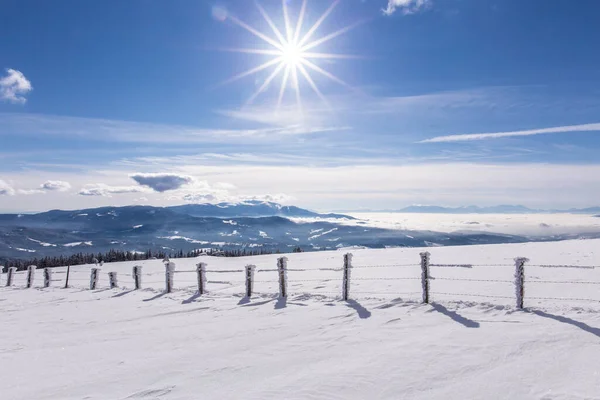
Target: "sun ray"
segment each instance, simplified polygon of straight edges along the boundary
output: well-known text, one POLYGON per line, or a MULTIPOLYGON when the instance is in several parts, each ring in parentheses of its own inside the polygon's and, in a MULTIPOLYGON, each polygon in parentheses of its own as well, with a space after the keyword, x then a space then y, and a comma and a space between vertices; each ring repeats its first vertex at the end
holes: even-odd
POLYGON ((281 56, 281 51, 277 50, 262 49, 242 48, 220 48, 219 51, 230 52, 242 53, 253 54, 268 55, 281 56))
POLYGON ((283 78, 282 83, 280 89, 278 101, 277 106, 278 110, 280 108, 282 103, 285 90, 287 86, 287 83, 289 76, 291 66, 287 65, 283 78))
POLYGON ((280 72, 283 68, 284 64, 280 63, 277 67, 271 74, 263 83, 255 93, 247 100, 246 105, 248 105, 252 103, 268 86, 280 72))
POLYGON ((291 43, 298 44, 298 42, 303 23, 307 5, 307 0, 303 0, 300 13, 296 27, 294 34, 293 42, 291 43))
POLYGON ((264 9, 259 3, 255 1, 255 4, 261 14, 267 23, 269 25, 280 42, 280 44, 282 44, 286 43, 286 41, 284 37, 280 31, 277 27, 264 9))
POLYGON ((301 114, 302 112, 302 103, 300 94, 300 90, 298 76, 297 70, 296 66, 292 66, 292 74, 293 84, 295 88, 297 107, 301 114))
POLYGON ((235 23, 241 27, 245 29, 256 36, 262 39, 266 42, 283 51, 284 50, 284 46, 260 32, 248 25, 244 23, 244 22, 233 16, 229 16, 230 19, 235 23))
POLYGON ((273 65, 281 62, 281 57, 279 57, 272 60, 266 62, 254 68, 239 74, 235 76, 224 82, 223 83, 223 84, 227 84, 233 82, 250 75, 263 70, 273 65))
POLYGON ((291 24, 289 18, 289 14, 287 4, 287 0, 282 0, 282 4, 284 17, 284 21, 286 30, 286 35, 287 39, 286 44, 288 45, 292 43, 293 32, 292 31, 291 24))
POLYGON ((301 47, 301 52, 307 51, 326 42, 335 38, 355 28, 363 23, 362 21, 343 28, 322 38, 316 40, 312 42, 301 47))
POLYGON ((306 35, 302 38, 298 44, 298 47, 303 47, 304 44, 311 38, 314 33, 331 13, 339 3, 340 0, 335 0, 332 4, 317 21, 309 30, 306 35))
POLYGON ((301 62, 313 70, 320 73, 325 76, 334 81, 340 84, 349 88, 352 88, 349 84, 338 78, 334 75, 325 70, 311 62, 305 59, 302 59, 301 62))
POLYGON ((313 90, 322 101, 329 107, 331 106, 326 98, 318 88, 316 84, 310 76, 310 75, 302 64, 299 64, 298 67, 301 73, 309 84, 313 90))
POLYGON ((362 21, 342 28, 332 33, 318 37, 316 33, 342 0, 332 0, 329 6, 309 28, 307 32, 303 33, 307 11, 308 0, 303 0, 297 18, 292 22, 290 16, 289 0, 282 0, 283 19, 282 24, 276 24, 266 10, 257 2, 260 0, 254 0, 256 6, 272 32, 265 34, 233 16, 228 16, 232 22, 267 43, 270 47, 262 45, 255 48, 226 48, 220 50, 227 51, 268 56, 272 59, 235 76, 223 83, 229 83, 275 66, 246 103, 247 106, 252 103, 273 84, 271 83, 282 75, 276 103, 277 110, 294 97, 299 111, 303 114, 303 102, 302 95, 312 90, 302 90, 301 85, 305 80, 319 99, 331 109, 331 106, 311 75, 317 73, 339 84, 354 90, 350 85, 330 72, 315 64, 316 60, 357 59, 362 57, 357 55, 322 52, 316 49, 321 45, 330 41, 344 34, 362 23, 362 21), (294 95, 286 93, 288 89, 292 89, 294 95))
POLYGON ((313 59, 363 59, 364 57, 363 56, 346 54, 323 53, 303 52, 302 55, 304 58, 313 59))

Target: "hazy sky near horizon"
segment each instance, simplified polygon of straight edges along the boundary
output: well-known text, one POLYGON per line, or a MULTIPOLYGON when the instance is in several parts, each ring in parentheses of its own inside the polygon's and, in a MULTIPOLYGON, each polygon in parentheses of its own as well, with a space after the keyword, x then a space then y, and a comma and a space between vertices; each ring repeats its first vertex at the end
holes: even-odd
POLYGON ((4 0, 0 7, 0 212, 41 211, 53 208, 83 208, 107 205, 146 204, 156 205, 261 199, 290 203, 316 209, 398 208, 411 204, 467 205, 520 204, 543 209, 600 205, 600 56, 595 38, 600 37, 600 1, 502 0, 259 0, 154 1, 134 0, 4 0))

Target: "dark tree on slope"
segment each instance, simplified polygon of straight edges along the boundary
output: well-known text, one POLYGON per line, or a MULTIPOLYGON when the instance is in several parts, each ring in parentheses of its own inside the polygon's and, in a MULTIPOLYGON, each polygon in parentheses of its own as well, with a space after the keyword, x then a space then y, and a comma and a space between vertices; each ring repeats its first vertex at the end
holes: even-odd
POLYGON ((131 251, 116 250, 112 249, 105 253, 99 253, 95 254, 91 253, 85 254, 80 252, 69 256, 58 256, 52 257, 34 258, 27 260, 0 260, 0 265, 5 266, 2 272, 6 272, 8 268, 13 267, 20 271, 24 270, 30 265, 35 265, 39 268, 50 268, 71 265, 94 264, 96 259, 99 262, 113 262, 132 261, 152 259, 157 259, 161 260, 166 257, 173 258, 191 258, 206 254, 211 256, 234 257, 273 254, 273 250, 263 248, 256 250, 236 250, 200 249, 187 252, 180 250, 173 253, 167 253, 163 251, 156 251, 148 250, 144 253, 131 251))

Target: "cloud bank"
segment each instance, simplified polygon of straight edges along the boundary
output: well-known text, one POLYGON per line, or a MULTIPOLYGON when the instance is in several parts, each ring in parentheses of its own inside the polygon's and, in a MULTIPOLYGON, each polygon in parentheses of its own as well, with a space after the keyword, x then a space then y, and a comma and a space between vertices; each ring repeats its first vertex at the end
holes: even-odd
POLYGON ((33 88, 30 81, 26 78, 22 72, 10 68, 6 70, 7 75, 0 78, 0 99, 6 101, 16 104, 23 104, 27 101, 24 96, 32 90, 33 88))

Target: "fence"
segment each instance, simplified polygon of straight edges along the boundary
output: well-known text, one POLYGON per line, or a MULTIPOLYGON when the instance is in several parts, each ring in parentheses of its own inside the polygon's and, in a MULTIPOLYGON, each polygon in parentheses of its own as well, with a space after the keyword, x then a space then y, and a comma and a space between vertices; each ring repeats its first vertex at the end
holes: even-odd
MULTIPOLYGON (((540 270, 570 270, 587 271, 594 270, 597 266, 530 264, 527 258, 515 258, 512 264, 477 265, 473 264, 437 264, 432 262, 430 253, 424 252, 419 254, 419 260, 414 263, 373 265, 365 264, 353 264, 353 256, 349 253, 344 255, 341 268, 320 268, 298 269, 288 268, 288 259, 284 257, 278 258, 275 269, 263 268, 259 269, 253 265, 247 265, 244 269, 226 270, 209 270, 206 263, 198 263, 194 270, 177 270, 173 262, 163 260, 165 267, 163 274, 151 273, 143 276, 141 266, 137 265, 132 268, 131 279, 135 290, 143 289, 143 285, 163 285, 166 293, 182 289, 196 289, 199 296, 220 291, 224 285, 230 288, 237 288, 248 297, 255 295, 255 284, 270 285, 278 291, 280 297, 287 297, 291 294, 311 294, 340 297, 346 301, 357 295, 389 295, 419 297, 422 303, 430 303, 433 297, 446 296, 510 301, 519 309, 524 308, 527 300, 543 301, 548 300, 600 303, 598 299, 583 297, 562 297, 528 295, 530 288, 540 285, 570 285, 576 287, 600 285, 600 281, 547 278, 539 278, 540 270), (323 287, 319 286, 310 292, 295 292, 290 284, 338 282, 340 286, 339 291, 320 291, 323 287), (353 290, 353 285, 384 280, 391 290, 387 292, 353 290), (396 271, 403 270, 410 271, 414 276, 397 276, 389 273, 381 277, 372 273, 365 276, 359 272, 367 269, 385 271, 385 269, 396 271), (451 291, 459 281, 463 287, 474 285, 485 292, 470 293, 451 291), (494 273, 481 278, 469 276, 474 271, 493 268, 494 273), (194 274, 194 279, 181 280, 193 284, 182 287, 176 287, 182 274, 194 274), (215 279, 222 274, 239 274, 240 281, 215 279), (504 292, 495 292, 492 285, 503 285, 503 290, 510 286, 514 291, 511 296, 504 292), (340 274, 332 277, 314 278, 315 274, 324 272, 340 274), (404 281, 404 288, 408 285, 409 291, 402 291, 390 285, 404 281), (261 279, 265 273, 274 273, 276 279, 266 280, 255 278, 258 273, 261 279), (455 270, 454 276, 445 276, 441 271, 455 270), (306 279, 296 278, 303 272, 312 274, 306 279), (295 279, 290 279, 287 272, 293 272, 295 279), (526 271, 537 275, 527 275, 526 271)), ((38 270, 35 266, 31 266, 25 271, 18 272, 12 267, 1 277, 0 286, 14 286, 17 279, 24 279, 26 288, 33 288, 37 271, 43 274, 43 287, 59 286, 64 288, 85 286, 92 290, 98 289, 99 285, 118 288, 117 272, 112 271, 104 275, 99 267, 59 268, 38 270)))

